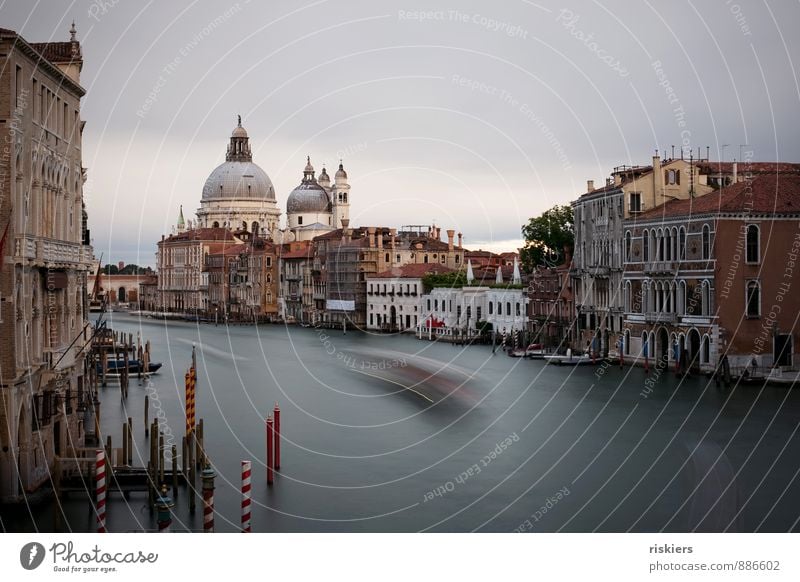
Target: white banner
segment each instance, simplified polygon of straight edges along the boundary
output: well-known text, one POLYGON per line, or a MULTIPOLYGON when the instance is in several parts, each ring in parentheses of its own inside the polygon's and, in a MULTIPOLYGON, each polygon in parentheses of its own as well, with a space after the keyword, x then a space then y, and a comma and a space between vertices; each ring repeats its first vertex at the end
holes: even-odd
POLYGON ((330 311, 355 311, 355 302, 352 300, 326 300, 326 309, 330 311))
POLYGON ((797 537, 789 534, 481 534, 205 534, 162 535, 154 534, 6 534, 0 535, 0 563, 5 581, 81 579, 133 581, 154 580, 186 580, 211 581, 264 579, 272 581, 315 580, 333 581, 376 580, 592 580, 634 581, 653 580, 798 580, 797 537))

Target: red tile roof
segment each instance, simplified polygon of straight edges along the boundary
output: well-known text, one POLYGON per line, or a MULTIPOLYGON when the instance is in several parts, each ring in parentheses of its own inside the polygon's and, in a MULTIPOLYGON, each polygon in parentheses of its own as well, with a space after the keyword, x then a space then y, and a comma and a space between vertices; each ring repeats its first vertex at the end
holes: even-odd
POLYGON ((431 274, 443 274, 452 272, 455 270, 440 264, 434 263, 419 263, 415 264, 409 264, 397 267, 391 269, 372 276, 371 278, 421 278, 426 275, 431 274))
POLYGON ((787 173, 789 174, 766 174, 760 175, 749 181, 740 182, 698 198, 672 201, 637 215, 636 221, 659 217, 707 214, 734 214, 738 213, 759 214, 800 214, 800 174, 787 173))
POLYGON ((72 42, 46 42, 44 43, 29 43, 31 47, 41 54, 44 58, 53 63, 78 62, 82 60, 79 52, 77 56, 73 56, 72 51, 72 42))
POLYGON ((310 246, 290 251, 279 251, 279 258, 284 259, 294 259, 313 258, 314 254, 313 250, 310 246))
MULTIPOLYGON (((737 162, 737 174, 744 175, 748 173, 759 174, 794 173, 800 173, 800 164, 796 163, 762 162, 737 162)), ((733 162, 704 162, 696 164, 701 173, 714 174, 733 174, 733 162)))
POLYGON ((181 233, 175 234, 165 238, 163 242, 194 241, 227 241, 239 243, 239 241, 228 229, 222 228, 215 228, 201 228, 188 230, 181 233))

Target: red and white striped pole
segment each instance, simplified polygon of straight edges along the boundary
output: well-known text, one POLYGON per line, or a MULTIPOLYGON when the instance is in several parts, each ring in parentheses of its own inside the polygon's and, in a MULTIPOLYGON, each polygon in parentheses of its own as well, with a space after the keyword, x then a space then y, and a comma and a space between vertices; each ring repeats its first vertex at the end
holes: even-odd
POLYGON ((203 497, 204 513, 203 520, 205 533, 213 533, 214 529, 214 480, 216 475, 214 470, 210 467, 206 467, 202 472, 202 481, 203 497))
POLYGON ((96 497, 97 533, 106 533, 106 479, 105 452, 101 448, 96 451, 96 474, 95 478, 96 482, 96 497))
POLYGON ((274 425, 271 413, 266 420, 266 438, 267 470, 267 485, 272 485, 274 478, 274 459, 273 455, 274 435, 274 425))
POLYGON ((281 412, 277 402, 276 403, 274 409, 274 466, 276 470, 280 469, 281 460, 280 453, 280 449, 281 427, 280 423, 281 417, 281 412))
POLYGON ((241 461, 242 475, 242 479, 241 492, 242 496, 241 503, 241 520, 242 532, 251 533, 251 461, 241 461))

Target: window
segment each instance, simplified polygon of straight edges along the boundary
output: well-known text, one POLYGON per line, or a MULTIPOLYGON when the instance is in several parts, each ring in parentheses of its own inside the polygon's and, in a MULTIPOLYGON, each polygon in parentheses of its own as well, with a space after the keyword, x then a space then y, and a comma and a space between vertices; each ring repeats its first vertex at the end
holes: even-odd
POLYGON ((489 315, 493 315, 493 303, 491 300, 488 305, 488 307, 489 315))
POLYGON ((516 316, 520 316, 521 315, 521 311, 520 304, 518 301, 516 304, 516 316))
POLYGON ((300 216, 298 218, 298 225, 302 225, 303 223, 303 218, 304 217, 300 216))
POLYGON ((678 244, 679 248, 678 250, 679 256, 678 255, 679 260, 685 260, 686 254, 686 232, 684 228, 685 227, 681 227, 679 231, 679 240, 678 244))
POLYGON ((667 171, 667 173, 666 180, 667 184, 672 185, 676 184, 676 171, 671 169, 667 171))
POLYGON ((631 232, 627 231, 625 234, 625 260, 630 262, 631 258, 631 243, 632 239, 631 232))
POLYGON ((642 246, 643 244, 642 259, 644 261, 649 261, 649 234, 646 229, 642 234, 642 246))
POLYGON ((476 309, 476 321, 481 321, 482 319, 482 311, 481 306, 477 306, 476 309))
POLYGON ((702 259, 710 259, 710 230, 709 225, 705 224, 702 231, 702 259))
POLYGON ((752 318, 756 318, 760 317, 760 286, 758 281, 748 281, 746 289, 746 303, 747 317, 752 318))
POLYGON ((629 211, 632 213, 637 213, 642 211, 641 200, 641 193, 637 192, 631 192, 629 196, 629 211))
POLYGON ((759 244, 759 227, 754 224, 747 225, 746 234, 746 263, 758 263, 760 259, 759 258, 760 253, 759 244))
POLYGON ((506 304, 506 315, 510 316, 511 314, 511 304, 512 303, 508 302, 506 304))

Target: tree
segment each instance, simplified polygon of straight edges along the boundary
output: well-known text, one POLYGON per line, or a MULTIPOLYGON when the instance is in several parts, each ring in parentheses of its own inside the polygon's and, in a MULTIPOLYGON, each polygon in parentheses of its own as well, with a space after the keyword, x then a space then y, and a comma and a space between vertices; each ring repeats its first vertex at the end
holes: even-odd
POLYGON ((447 273, 437 274, 427 274, 422 277, 423 289, 428 292, 435 287, 460 288, 467 284, 466 273, 462 270, 447 273))
POLYGON ((572 248, 574 244, 574 234, 573 211, 571 205, 557 205, 546 211, 539 216, 531 218, 528 223, 522 227, 522 232, 525 243, 520 255, 523 268, 528 271, 532 271, 534 267, 543 265, 548 266, 556 266, 561 264, 565 261, 564 247, 572 248))

